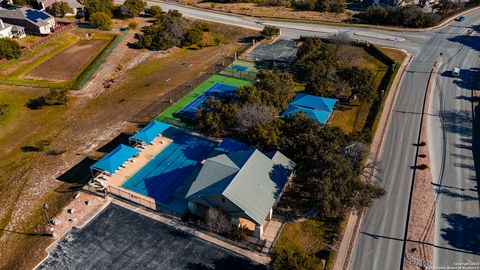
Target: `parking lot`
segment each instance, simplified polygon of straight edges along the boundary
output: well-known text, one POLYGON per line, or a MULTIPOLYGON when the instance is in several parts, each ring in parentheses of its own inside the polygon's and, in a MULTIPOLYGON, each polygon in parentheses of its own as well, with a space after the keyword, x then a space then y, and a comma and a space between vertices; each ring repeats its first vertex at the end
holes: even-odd
POLYGON ((170 227, 162 223, 136 213, 115 204, 111 204, 84 228, 80 230, 73 230, 62 239, 47 258, 37 269, 121 269, 125 270, 132 269, 163 269, 167 270, 182 269, 207 270, 212 269, 262 270, 266 267, 252 262, 246 258, 189 234, 170 227))

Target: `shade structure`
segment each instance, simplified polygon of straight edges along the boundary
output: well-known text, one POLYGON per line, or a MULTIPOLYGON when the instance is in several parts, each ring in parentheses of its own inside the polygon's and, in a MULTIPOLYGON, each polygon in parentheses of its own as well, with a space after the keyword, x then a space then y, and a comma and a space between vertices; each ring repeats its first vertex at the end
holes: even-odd
POLYGON ((309 117, 313 119, 322 124, 326 124, 330 117, 333 112, 335 105, 338 101, 337 99, 310 95, 303 93, 299 93, 289 105, 285 111, 280 115, 281 118, 301 112, 305 113, 309 117))
POLYGON ((223 140, 216 148, 217 151, 225 153, 230 153, 234 152, 245 151, 250 149, 250 146, 247 145, 231 138, 224 138, 223 140))
POLYGON ((166 129, 167 129, 172 126, 171 125, 166 123, 155 120, 149 123, 149 124, 132 136, 128 139, 132 140, 149 144, 150 143, 159 135, 163 133, 166 129))
POLYGON ((106 172, 110 173, 114 173, 118 168, 130 158, 139 152, 139 150, 122 144, 121 144, 112 151, 104 156, 89 168, 92 170, 97 170, 106 172))
POLYGON ((331 112, 333 111, 335 105, 338 101, 337 99, 331 98, 322 97, 318 96, 310 95, 303 93, 298 93, 295 98, 290 104, 293 105, 300 107, 304 107, 317 110, 331 112))

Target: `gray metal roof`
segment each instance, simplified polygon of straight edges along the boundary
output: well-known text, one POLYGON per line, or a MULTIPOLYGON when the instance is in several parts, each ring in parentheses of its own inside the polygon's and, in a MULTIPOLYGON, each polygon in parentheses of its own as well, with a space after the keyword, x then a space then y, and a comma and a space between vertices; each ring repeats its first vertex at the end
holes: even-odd
POLYGON ((0 8, 0 18, 8 19, 8 18, 12 19, 16 19, 25 20, 40 26, 48 24, 46 21, 54 18, 46 12, 24 7, 19 7, 21 8, 6 9, 0 8))
POLYGON ((258 224, 262 224, 271 209, 275 204, 285 184, 295 165, 292 161, 279 152, 272 153, 272 159, 257 150, 249 150, 228 154, 223 154, 206 160, 197 177, 187 194, 186 199, 190 198, 215 195, 222 195, 244 211, 245 214, 258 224))

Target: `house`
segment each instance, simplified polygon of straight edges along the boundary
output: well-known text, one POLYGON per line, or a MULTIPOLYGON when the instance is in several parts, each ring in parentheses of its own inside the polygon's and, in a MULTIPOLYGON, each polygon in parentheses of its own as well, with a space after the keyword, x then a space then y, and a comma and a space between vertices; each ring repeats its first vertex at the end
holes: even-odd
POLYGON ((50 34, 52 30, 55 26, 55 19, 50 15, 46 12, 24 7, 9 9, 4 9, 0 8, 0 18, 3 22, 14 25, 19 26, 24 28, 24 32, 39 35, 46 35, 50 34))
POLYGON ((4 21, 0 19, 0 38, 21 38, 25 37, 25 31, 23 27, 9 24, 2 22, 4 21))
POLYGON ((263 234, 264 226, 272 217, 272 209, 278 202, 284 189, 285 185, 292 175, 295 163, 278 151, 265 154, 255 149, 219 155, 206 159, 196 178, 192 184, 186 196, 189 212, 203 217, 209 208, 217 208, 222 210, 230 216, 232 225, 245 226, 256 237, 260 238, 263 234))
POLYGON ((55 2, 65 2, 71 7, 73 12, 65 14, 65 16, 76 16, 78 12, 82 12, 84 9, 84 7, 79 1, 75 0, 37 0, 40 10, 45 11, 49 9, 55 2))
POLYGON ((338 101, 337 99, 321 97, 319 96, 310 95, 303 93, 299 93, 289 105, 285 111, 279 117, 285 117, 299 112, 303 112, 309 117, 313 119, 322 124, 326 124, 330 117, 333 112, 335 106, 338 101))

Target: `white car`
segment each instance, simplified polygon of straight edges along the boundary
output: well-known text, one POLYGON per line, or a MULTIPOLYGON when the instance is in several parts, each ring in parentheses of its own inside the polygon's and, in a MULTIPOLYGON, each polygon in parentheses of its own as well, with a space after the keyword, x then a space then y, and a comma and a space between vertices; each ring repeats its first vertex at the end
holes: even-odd
POLYGON ((452 75, 456 77, 458 77, 460 74, 460 69, 458 68, 454 68, 452 72, 452 75))

